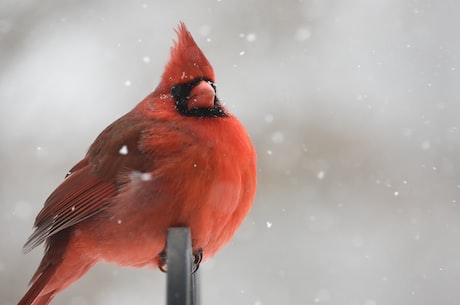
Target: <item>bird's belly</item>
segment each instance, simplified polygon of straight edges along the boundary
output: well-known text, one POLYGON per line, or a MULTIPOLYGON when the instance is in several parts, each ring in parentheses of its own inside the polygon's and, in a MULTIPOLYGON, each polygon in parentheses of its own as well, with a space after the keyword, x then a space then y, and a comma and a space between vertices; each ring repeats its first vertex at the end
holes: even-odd
POLYGON ((103 261, 124 266, 142 267, 143 266, 158 266, 158 255, 165 249, 167 231, 148 223, 116 219, 104 220, 104 225, 97 221, 94 221, 94 225, 87 224, 82 226, 77 226, 74 232, 75 243, 81 243, 83 248, 87 247, 86 243, 91 243, 91 247, 98 250, 93 252, 97 261, 103 261))
MULTIPOLYGON (((228 241, 242 220, 246 213, 235 212, 239 208, 241 191, 238 183, 231 180, 223 181, 218 179, 210 181, 203 186, 200 180, 188 180, 188 192, 178 192, 163 193, 156 191, 150 191, 156 196, 150 197, 143 192, 146 188, 130 192, 126 192, 111 206, 106 210, 87 219, 77 226, 75 233, 85 235, 81 240, 87 240, 93 243, 98 261, 104 261, 121 265, 138 267, 148 265, 158 266, 158 256, 166 247, 167 230, 172 227, 185 226, 191 228, 193 250, 202 249, 204 258, 212 256, 228 241)), ((164 189, 174 189, 168 185, 163 184, 164 189)))

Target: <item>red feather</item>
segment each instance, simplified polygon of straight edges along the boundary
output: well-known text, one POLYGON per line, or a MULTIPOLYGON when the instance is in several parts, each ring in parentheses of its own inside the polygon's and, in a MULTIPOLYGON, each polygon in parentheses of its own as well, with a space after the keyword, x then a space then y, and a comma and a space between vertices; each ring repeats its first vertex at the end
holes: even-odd
POLYGON ((212 67, 182 22, 177 29, 178 39, 171 50, 171 55, 158 88, 128 113, 106 128, 90 147, 84 159, 73 167, 64 181, 50 196, 35 221, 36 229, 23 248, 27 252, 46 240, 45 255, 31 281, 32 285, 19 304, 48 304, 55 295, 78 279, 97 262, 104 261, 129 266, 158 266, 161 262, 158 255, 164 251, 167 229, 174 226, 187 226, 191 228, 193 251, 202 250, 204 259, 213 255, 228 242, 247 214, 253 202, 256 186, 256 155, 249 137, 240 122, 224 108, 216 96, 214 73, 212 67))

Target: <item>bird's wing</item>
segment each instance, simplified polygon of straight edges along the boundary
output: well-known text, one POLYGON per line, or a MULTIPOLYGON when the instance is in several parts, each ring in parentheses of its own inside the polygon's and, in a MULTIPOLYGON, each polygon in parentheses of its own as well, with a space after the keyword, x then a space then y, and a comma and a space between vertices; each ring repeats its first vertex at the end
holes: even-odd
POLYGON ((125 176, 132 170, 145 170, 149 160, 139 149, 138 141, 146 124, 120 119, 104 130, 89 149, 87 156, 70 170, 65 179, 47 199, 43 208, 36 218, 34 226, 36 229, 24 246, 24 252, 28 252, 43 242, 49 237, 94 215, 104 210, 118 194, 124 183, 129 183, 125 176))
MULTIPOLYGON (((114 184, 104 180, 99 177, 92 174, 91 169, 86 160, 87 165, 70 174, 63 182, 47 199, 44 207, 37 216, 34 226, 37 228, 29 238, 24 246, 24 252, 28 252, 43 242, 50 236, 83 220, 103 210, 104 206, 108 204, 113 197, 117 195, 117 190, 114 184)), ((81 165, 84 160, 79 163, 81 165)))

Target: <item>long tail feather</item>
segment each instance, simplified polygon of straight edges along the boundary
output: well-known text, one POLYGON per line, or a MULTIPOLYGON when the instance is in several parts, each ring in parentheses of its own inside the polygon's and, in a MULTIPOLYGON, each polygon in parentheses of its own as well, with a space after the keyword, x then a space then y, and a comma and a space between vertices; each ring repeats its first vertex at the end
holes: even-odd
POLYGON ((69 228, 58 233, 52 236, 47 240, 46 251, 44 256, 35 274, 33 275, 30 288, 17 305, 48 305, 57 293, 70 285, 82 276, 94 265, 94 261, 89 260, 87 256, 71 248, 69 241, 73 230, 69 228))

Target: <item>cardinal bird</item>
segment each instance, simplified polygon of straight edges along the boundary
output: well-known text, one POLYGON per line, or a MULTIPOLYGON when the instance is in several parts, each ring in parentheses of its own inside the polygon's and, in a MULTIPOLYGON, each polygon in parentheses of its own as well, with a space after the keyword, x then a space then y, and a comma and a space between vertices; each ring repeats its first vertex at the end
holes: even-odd
POLYGON ((90 147, 85 157, 70 170, 65 179, 48 198, 35 220, 35 230, 23 247, 26 253, 45 241, 45 254, 31 281, 31 286, 18 305, 32 304, 37 305, 49 304, 55 295, 82 277, 95 263, 104 262, 133 267, 162 266, 168 227, 184 226, 191 228, 193 253, 202 253, 202 259, 213 256, 230 239, 249 211, 255 195, 256 183, 256 153, 247 132, 237 118, 227 111, 217 97, 213 68, 182 22, 176 30, 178 37, 171 50, 170 58, 157 88, 129 112, 104 129, 90 147))

